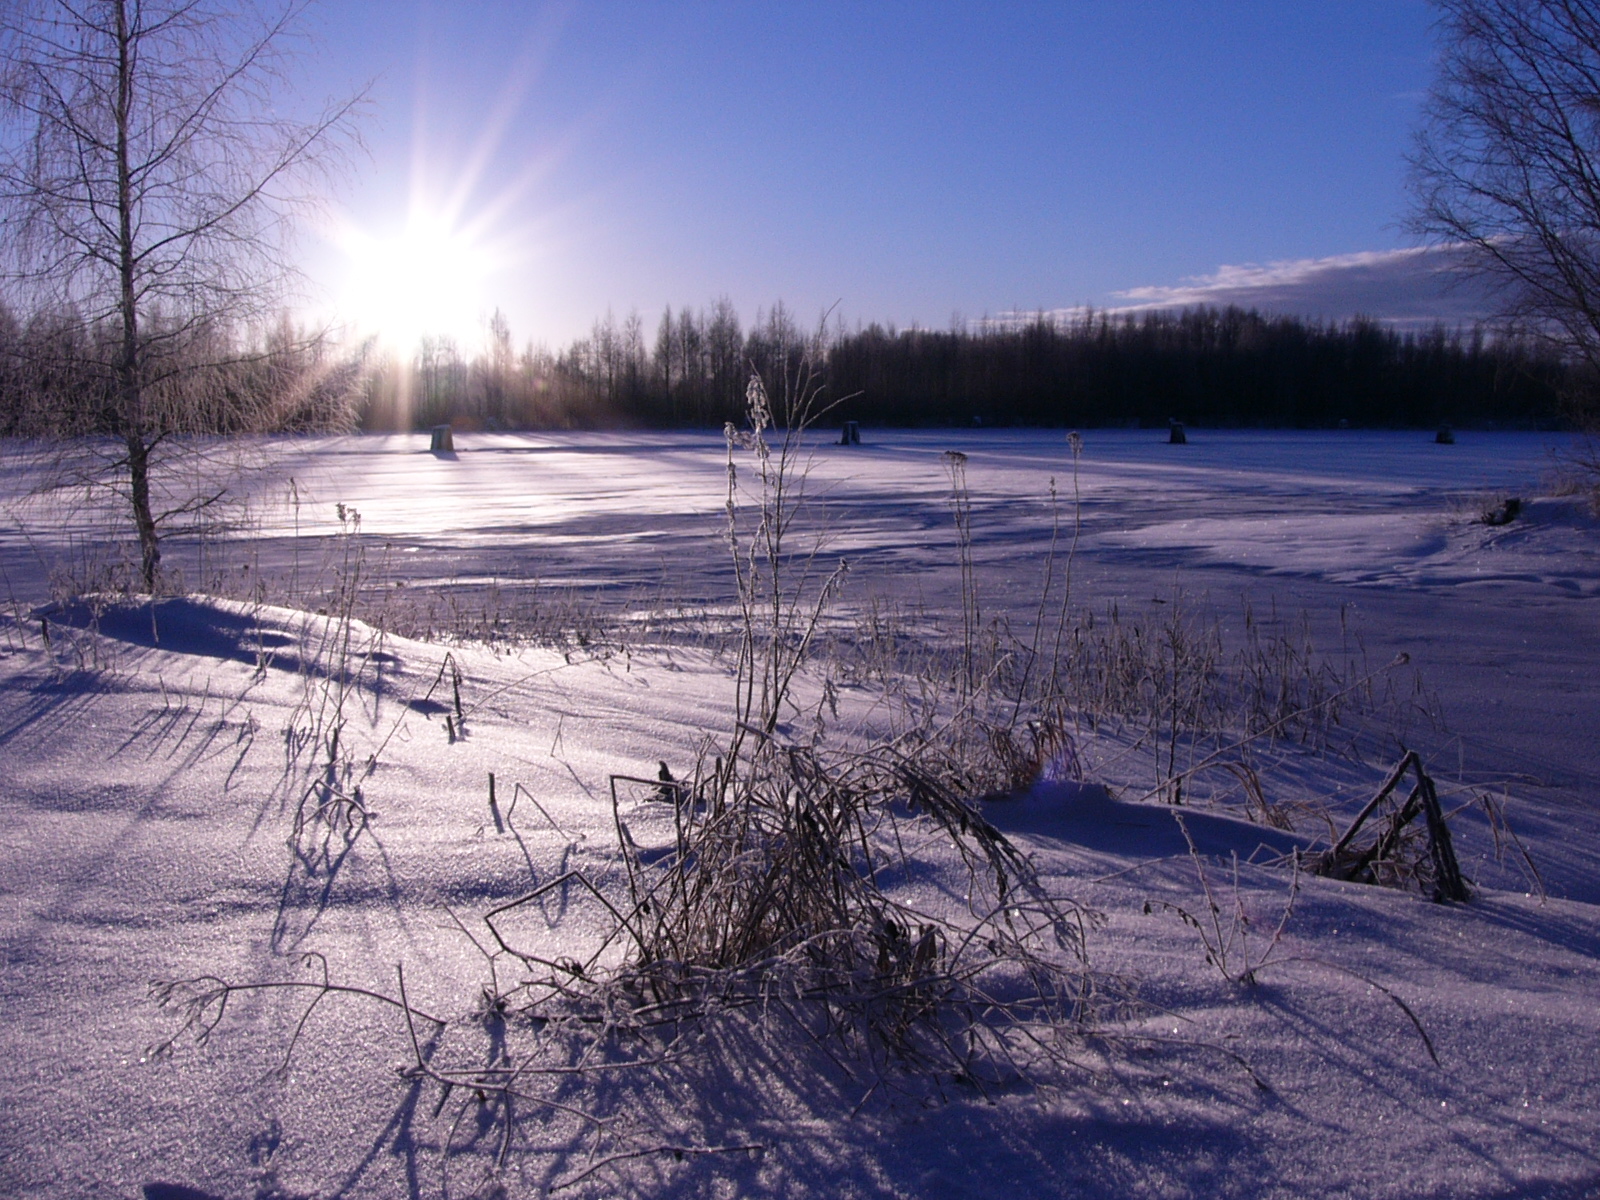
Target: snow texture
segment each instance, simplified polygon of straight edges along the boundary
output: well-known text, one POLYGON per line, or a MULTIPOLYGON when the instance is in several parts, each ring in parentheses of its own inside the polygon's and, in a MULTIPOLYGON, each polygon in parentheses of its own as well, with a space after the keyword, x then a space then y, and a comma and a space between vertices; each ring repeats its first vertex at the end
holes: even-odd
MULTIPOLYGON (((850 560, 844 615, 884 603, 954 612, 958 573, 942 451, 966 452, 981 603, 1027 631, 1053 526, 1062 560, 1080 515, 1072 585, 1076 609, 1213 611, 1235 633, 1242 605, 1328 633, 1344 621, 1374 663, 1407 651, 1443 717, 1414 741, 1456 804, 1491 791, 1539 868, 1546 893, 1495 847, 1475 809, 1456 818, 1463 866, 1479 885, 1472 903, 1440 906, 1407 892, 1306 877, 1275 945, 1292 873, 1271 861, 1313 840, 1201 807, 1184 809, 1185 828, 1086 744, 1091 785, 1049 785, 990 811, 1056 888, 1106 915, 1088 943, 1093 969, 1137 988, 1142 1007, 1108 1022, 1080 1077, 1050 1086, 866 1104, 768 1065, 668 1099, 681 1135, 712 1144, 758 1140, 765 1154, 635 1158, 599 1172, 569 1194, 926 1196, 1571 1198, 1600 1196, 1600 530, 1579 499, 1542 494, 1560 437, 1466 431, 1448 448, 1419 433, 1192 433, 1185 448, 1140 431, 1090 431, 1077 472, 1062 431, 865 432, 860 448, 816 444, 807 485, 824 561, 850 560), (1268 954, 1254 988, 1227 979, 1174 910, 1200 911, 1198 872, 1250 924, 1231 973, 1268 954), (1531 501, 1517 521, 1494 529, 1472 519, 1485 500, 1510 493, 1531 501)), ((31 493, 44 474, 34 446, 10 445, 0 481, 12 520, 0 539, 11 610, 0 631, 0 1039, 0 1193, 17 1196, 189 1198, 440 1195, 437 1088, 398 1075, 412 1051, 395 1011, 339 996, 319 1006, 287 1072, 277 1071, 299 1008, 270 995, 240 995, 208 1042, 146 1058, 175 1022, 146 997, 148 981, 211 974, 242 982, 304 978, 299 956, 314 951, 341 982, 392 992, 399 963, 417 1008, 463 1018, 477 1003, 485 962, 457 925, 572 868, 615 869, 607 775, 684 771, 731 712, 731 660, 693 645, 639 642, 615 654, 418 642, 259 601, 49 602, 47 563, 109 560, 104 510, 31 493), (287 844, 304 787, 295 738, 336 718, 372 820, 348 849, 287 844)), ((276 579, 323 569, 338 502, 357 510, 369 568, 398 590, 583 587, 623 612, 728 605, 722 441, 717 435, 459 435, 454 456, 428 454, 426 436, 293 440, 256 445, 233 527, 173 538, 170 560, 189 574, 276 579)), ((1393 762, 1284 752, 1269 782, 1358 805, 1393 762)), ((526 921, 518 933, 556 952, 594 934, 594 917, 578 905, 526 921)), ((535 1195, 586 1164, 514 1157, 498 1181, 507 1196, 535 1195)), ((642 838, 660 812, 630 800, 642 838)))

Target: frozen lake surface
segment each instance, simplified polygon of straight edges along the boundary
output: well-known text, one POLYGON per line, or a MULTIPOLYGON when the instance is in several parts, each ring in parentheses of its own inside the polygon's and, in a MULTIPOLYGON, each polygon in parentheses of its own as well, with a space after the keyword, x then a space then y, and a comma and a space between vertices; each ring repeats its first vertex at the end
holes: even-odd
MULTIPOLYGON (((1552 434, 1465 432, 1449 447, 1420 432, 1196 431, 1188 446, 1168 446, 1155 431, 1094 430, 1087 433, 1074 487, 1073 461, 1064 431, 869 431, 865 446, 840 447, 820 435, 802 450, 810 501, 802 547, 819 549, 819 570, 842 558, 852 569, 841 603, 849 611, 880 599, 952 613, 958 604, 957 545, 944 452, 965 453, 980 604, 1023 628, 1032 620, 1053 529, 1063 559, 1079 521, 1073 585, 1078 607, 1134 606, 1184 597, 1233 619, 1246 597, 1256 608, 1310 614, 1324 632, 1343 610, 1375 655, 1412 654, 1476 766, 1596 789, 1600 781, 1600 739, 1592 736, 1600 706, 1600 542, 1593 517, 1575 498, 1541 498, 1568 439, 1552 434), (1495 530, 1472 520, 1487 501, 1508 494, 1531 501, 1522 520, 1495 530)), ((720 433, 462 434, 453 457, 429 454, 426 435, 281 440, 248 457, 247 512, 228 511, 237 527, 222 542, 173 539, 167 558, 194 580, 229 572, 232 589, 249 591, 240 567, 272 578, 269 594, 321 562, 316 540, 338 532, 337 503, 358 511, 374 574, 473 606, 552 598, 576 596, 615 612, 730 604, 734 593, 726 545, 727 453, 720 433)), ((107 540, 106 525, 80 513, 76 528, 55 526, 48 512, 19 503, 31 473, 7 470, 14 521, 0 538, 0 559, 15 595, 33 602, 45 594, 45 561, 81 561, 107 540)))
MULTIPOLYGON (((1244 619, 1285 631, 1305 622, 1328 651, 1355 639, 1377 665, 1404 651, 1441 719, 1407 732, 1457 804, 1494 793, 1539 868, 1548 896, 1492 845, 1492 829, 1461 813, 1462 860, 1481 888, 1470 905, 1434 906, 1411 893, 1308 878, 1261 985, 1249 990, 1221 979, 1172 907, 1198 904, 1196 869, 1164 805, 1134 805, 1113 744, 1083 750, 1122 803, 1018 808, 1005 824, 1047 878, 1106 916, 1089 949, 1095 968, 1136 981, 1147 1007, 1107 1030, 1169 1039, 1106 1051, 1082 1077, 1047 1088, 852 1107, 775 1075, 723 1080, 716 1094, 671 1097, 676 1136, 709 1146, 745 1139, 768 1147, 760 1159, 640 1157, 589 1178, 577 1195, 1156 1196, 1588 1197, 1600 1183, 1600 526, 1578 498, 1555 494, 1555 435, 1463 432, 1453 447, 1420 433, 1195 431, 1181 448, 1148 431, 1088 431, 1076 465, 1064 431, 865 431, 866 445, 805 448, 807 505, 796 540, 819 573, 850 564, 832 619, 845 624, 880 606, 948 619, 960 606, 960 558, 946 450, 964 454, 978 604, 1027 640, 1052 543, 1057 580, 1071 557, 1073 609, 1159 620, 1176 605, 1240 638, 1244 619), (1519 520, 1494 528, 1474 518, 1505 495, 1527 501, 1519 520), (1405 1002, 1432 1039, 1438 1066, 1391 995, 1405 1002)), ((173 599, 77 632, 68 611, 48 644, 28 610, 49 598, 51 568, 88 578, 117 559, 105 513, 70 489, 41 502, 32 447, 3 447, 1 559, 13 603, 0 638, 0 945, 7 1079, 0 1087, 0 1194, 56 1196, 438 1196, 438 1092, 395 1076, 412 1051, 393 1013, 326 1001, 288 1074, 273 1074, 296 1011, 265 996, 242 997, 208 1043, 144 1062, 173 1019, 145 999, 147 981, 211 973, 245 981, 294 978, 300 954, 316 952, 342 980, 388 989, 402 961, 417 1005, 460 1018, 478 1002, 484 961, 444 909, 474 929, 481 912, 575 865, 613 862, 607 776, 684 765, 729 720, 730 662, 662 616, 728 608, 735 599, 726 543, 727 451, 715 433, 459 434, 454 456, 429 454, 425 436, 292 439, 252 447, 236 505, 168 546, 183 579, 244 596, 323 576, 332 553, 361 549, 371 589, 467 609, 565 602, 631 642, 625 655, 391 640, 351 701, 351 743, 380 763, 366 789, 377 818, 336 866, 314 869, 286 847, 290 778, 285 732, 303 721, 331 646, 329 623, 277 608, 173 599), (544 808, 504 832, 483 802, 487 773, 523 784, 544 808), (453 663, 472 719, 458 739, 436 688, 453 663)), ((1269 764, 1268 789, 1321 791, 1345 808, 1373 790, 1394 755, 1360 763, 1287 752, 1269 764)), ((1278 833, 1196 811, 1192 832, 1217 875, 1278 833)), ((494 1177, 507 1196, 536 1195, 585 1167, 546 1146, 494 1177)), ((1286 903, 1285 871, 1246 865, 1235 895, 1260 928, 1274 927, 1286 903)), ((577 911, 541 932, 556 947, 592 932, 577 911)), ((465 1154, 450 1195, 471 1194, 485 1157, 465 1154)), ((208 467, 174 486, 204 487, 208 467)))

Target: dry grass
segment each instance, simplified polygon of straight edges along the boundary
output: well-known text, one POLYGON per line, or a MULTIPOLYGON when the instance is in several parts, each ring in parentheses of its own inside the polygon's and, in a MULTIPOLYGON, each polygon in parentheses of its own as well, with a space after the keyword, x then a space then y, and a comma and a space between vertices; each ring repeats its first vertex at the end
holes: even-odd
MULTIPOLYGON (((1149 799, 1239 801, 1253 818, 1286 827, 1300 814, 1268 796, 1251 754, 1279 742, 1320 753, 1356 753, 1400 719, 1427 718, 1425 700, 1392 664, 1374 668, 1341 620, 1339 652, 1322 654, 1308 626, 1245 610, 1237 633, 1182 595, 1148 614, 1078 612, 1071 591, 1078 519, 1065 549, 1059 515, 1031 630, 1016 638, 1002 618, 983 621, 963 463, 948 459, 962 588, 960 630, 947 633, 937 616, 870 600, 848 621, 835 610, 844 568, 826 566, 815 543, 793 546, 808 502, 804 430, 828 410, 805 368, 787 373, 777 402, 753 379, 748 429, 728 431, 726 536, 738 590, 730 620, 649 606, 658 631, 721 648, 736 664, 728 727, 683 779, 611 777, 613 853, 603 866, 568 871, 459 927, 483 955, 482 1003, 472 1014, 436 1019, 409 1002, 403 972, 390 993, 336 984, 313 957, 320 980, 237 984, 210 977, 160 984, 156 997, 180 1013, 179 1030, 207 1037, 238 993, 281 990, 306 997, 293 1038, 327 995, 373 998, 402 1012, 412 1051, 405 1078, 435 1088, 442 1171, 488 1158, 487 1189, 512 1157, 539 1163, 544 1188, 603 1187, 626 1161, 759 1153, 784 1097, 833 1119, 887 1093, 932 1098, 952 1088, 982 1091, 1074 1076, 1101 1017, 1132 1002, 1091 968, 1087 942, 1097 914, 1042 884, 1027 857, 983 815, 986 800, 1021 792, 1046 777, 1083 778, 1085 745, 1103 740, 1149 799), (823 738, 836 687, 870 686, 883 734, 875 740, 823 738), (587 941, 565 938, 559 954, 523 940, 518 919, 550 904, 586 914, 587 941), (814 708, 814 735, 794 740, 782 717, 814 708), (734 1079, 737 1111, 709 1112, 734 1079)), ((345 558, 323 602, 337 631, 365 613, 376 626, 490 642, 527 636, 592 653, 622 639, 591 613, 409 608, 358 559, 345 558)), ((331 645, 337 668, 308 698, 302 724, 317 767, 298 804, 294 827, 354 839, 364 811, 342 723, 362 668, 354 647, 331 645)), ((1248 914, 1224 907, 1195 856, 1206 908, 1189 919, 1219 971, 1247 983, 1268 963, 1292 909, 1294 888, 1275 933, 1251 943, 1248 914)))
MULTIPOLYGON (((799 1089, 863 1103, 877 1092, 936 1093, 945 1086, 987 1089, 1073 1069, 1101 999, 1084 940, 1095 914, 1043 887, 1027 858, 981 814, 981 795, 1024 785, 1070 744, 1062 728, 1034 722, 1027 736, 963 703, 936 729, 919 727, 878 745, 834 751, 785 740, 777 731, 840 579, 785 543, 805 496, 800 435, 820 410, 804 377, 782 401, 789 418, 780 443, 769 443, 770 409, 760 380, 751 381, 751 429, 729 435, 728 542, 739 580, 740 620, 733 722, 717 753, 708 750, 689 779, 611 780, 616 852, 612 869, 570 871, 483 915, 486 936, 461 926, 485 954, 484 1005, 467 1021, 436 1021, 409 1004, 402 974, 384 1001, 404 1012, 415 1053, 409 1075, 438 1085, 438 1110, 455 1105, 442 1164, 482 1149, 486 1119, 494 1129, 496 1170, 514 1153, 537 1159, 558 1127, 563 1149, 549 1154, 551 1190, 586 1181, 601 1167, 645 1155, 745 1153, 761 1143, 686 1137, 680 1113, 630 1121, 664 1082, 784 1060, 799 1089), (515 916, 557 898, 564 906, 589 905, 601 932, 555 957, 519 943, 515 916), (671 816, 670 841, 641 845, 622 806, 627 788, 644 789, 643 805, 671 816), (478 1028, 501 1047, 486 1061, 472 1038, 455 1055, 437 1047, 478 1028), (932 898, 943 892, 966 896, 961 912, 932 898), (738 486, 746 455, 753 461, 750 493, 738 486)), ((180 1031, 208 1037, 234 995, 259 989, 301 991, 309 997, 295 1032, 328 994, 375 995, 324 978, 318 983, 235 984, 209 977, 159 985, 157 999, 181 1012, 180 1031)), ((343 670, 331 678, 307 727, 326 767, 308 787, 295 824, 322 822, 329 801, 348 798, 340 747, 343 670)), ((347 573, 337 627, 349 627, 355 579, 347 573)))

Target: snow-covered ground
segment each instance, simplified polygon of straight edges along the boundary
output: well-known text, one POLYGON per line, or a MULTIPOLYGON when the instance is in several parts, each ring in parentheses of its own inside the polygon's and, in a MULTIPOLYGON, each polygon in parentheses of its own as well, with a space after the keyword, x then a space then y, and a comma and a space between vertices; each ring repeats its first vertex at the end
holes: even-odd
MULTIPOLYGON (((1059 582, 1070 552, 1074 611, 1210 613, 1235 638, 1245 612, 1275 629, 1305 621, 1323 646, 1359 643, 1373 665, 1406 651, 1443 720, 1408 731, 1455 805, 1492 791, 1540 871, 1544 896, 1471 811, 1456 818, 1463 865, 1481 886, 1469 905, 1434 905, 1412 893, 1304 877, 1279 940, 1293 874, 1261 860, 1307 840, 1197 807, 1186 818, 1229 932, 1248 914, 1251 940, 1219 971, 1175 909, 1202 912, 1197 864, 1167 806, 1133 803, 1112 739, 1083 755, 1121 799, 1046 794, 990 810, 1053 887, 1106 915, 1088 943, 1093 970, 1137 990, 1140 1006, 1106 1016, 1080 1075, 1000 1091, 862 1100, 768 1063, 659 1101, 655 1119, 682 1145, 762 1144, 763 1154, 629 1158, 573 1188, 599 1195, 1590 1197, 1600 1190, 1600 527, 1578 499, 1549 494, 1551 435, 1465 433, 1450 447, 1417 433, 1194 433, 1184 448, 1139 431, 1089 431, 1077 469, 1063 431, 869 431, 864 447, 811 446, 805 538, 820 537, 821 566, 850 562, 840 620, 886 605, 949 616, 959 605, 959 559, 945 450, 965 453, 979 604, 1027 637, 1052 539, 1059 582), (1471 519, 1488 498, 1528 499, 1523 517, 1497 529, 1471 519), (1271 948, 1254 988, 1228 980, 1271 948)), ((456 1019, 477 1005, 488 969, 469 936, 488 909, 574 868, 603 873, 616 863, 607 776, 683 769, 730 721, 733 661, 686 638, 656 642, 642 623, 618 653, 354 638, 360 686, 337 688, 341 624, 260 603, 175 599, 101 613, 93 635, 71 607, 54 613, 48 642, 30 609, 47 601, 47 564, 105 561, 94 506, 43 505, 23 495, 37 478, 27 447, 11 446, 0 483, 13 522, 0 535, 11 613, 0 633, 0 1006, 7 1071, 0 1087, 0 1191, 7 1195, 192 1197, 437 1195, 453 1104, 434 1117, 438 1087, 396 1075, 414 1053, 394 1010, 338 996, 319 1004, 287 1072, 276 1072, 299 1010, 279 995, 239 995, 209 1041, 145 1059, 176 1022, 146 997, 149 981, 213 974, 239 983, 306 978, 299 956, 315 952, 338 981, 393 993, 399 963, 416 1007, 456 1019), (374 818, 342 858, 287 845, 304 784, 294 733, 342 718, 347 760, 376 765, 360 786, 374 818)), ((359 511, 365 571, 396 593, 532 595, 576 589, 611 620, 729 604, 725 453, 720 435, 463 435, 452 458, 414 437, 294 440, 257 447, 235 529, 169 546, 188 579, 284 580, 327 570, 339 503, 359 511)), ((1271 798, 1321 791, 1343 812, 1377 787, 1398 746, 1356 762, 1288 751, 1260 763, 1271 798)), ((536 1195, 588 1165, 549 1149, 513 1155, 496 1182, 509 1196, 536 1195)), ((557 948, 591 936, 593 920, 579 905, 522 932, 557 948)), ((469 1194, 484 1160, 465 1155, 450 1194, 469 1194)), ((662 806, 628 801, 642 838, 662 806)), ((869 688, 841 700, 870 714, 869 688)))

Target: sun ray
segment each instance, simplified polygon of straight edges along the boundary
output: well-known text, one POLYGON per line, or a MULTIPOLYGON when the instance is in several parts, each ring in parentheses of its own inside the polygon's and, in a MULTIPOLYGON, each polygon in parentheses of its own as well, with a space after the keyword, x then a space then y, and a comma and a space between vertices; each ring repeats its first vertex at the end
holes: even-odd
POLYGON ((532 90, 543 71, 571 10, 550 8, 524 39, 519 53, 469 142, 451 151, 434 144, 433 105, 427 97, 427 38, 419 38, 407 215, 388 230, 345 224, 333 238, 346 257, 346 282, 339 300, 357 332, 376 337, 392 354, 412 355, 425 337, 449 337, 464 351, 477 346, 494 303, 494 282, 534 257, 535 232, 524 209, 527 196, 566 157, 582 134, 576 129, 525 161, 509 180, 486 196, 484 184, 532 90), (505 225, 515 216, 516 228, 505 225))

